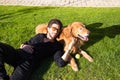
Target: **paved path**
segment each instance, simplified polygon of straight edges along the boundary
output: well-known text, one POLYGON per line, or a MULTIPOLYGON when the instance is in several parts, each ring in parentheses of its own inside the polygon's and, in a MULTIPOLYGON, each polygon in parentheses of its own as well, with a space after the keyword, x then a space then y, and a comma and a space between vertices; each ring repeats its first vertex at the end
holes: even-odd
POLYGON ((67 6, 82 7, 120 7, 120 0, 0 0, 0 5, 17 5, 32 6, 67 6))

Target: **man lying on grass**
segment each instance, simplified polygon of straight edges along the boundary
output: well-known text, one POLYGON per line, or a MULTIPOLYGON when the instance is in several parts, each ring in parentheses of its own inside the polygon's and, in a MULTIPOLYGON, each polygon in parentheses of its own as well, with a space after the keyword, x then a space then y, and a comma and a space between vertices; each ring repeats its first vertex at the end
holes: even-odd
MULTIPOLYGON (((47 34, 38 34, 33 37, 29 40, 23 43, 20 49, 16 49, 9 45, 4 43, 0 43, 0 80, 29 80, 30 76, 34 70, 38 67, 39 67, 41 61, 45 60, 48 57, 55 55, 55 61, 57 62, 58 66, 65 66, 67 63, 66 59, 68 54, 69 53, 65 53, 63 56, 63 47, 56 39, 58 36, 63 25, 62 24, 60 20, 56 19, 53 19, 49 21, 48 28, 47 27, 48 31, 47 34), (13 66, 14 68, 14 70, 11 76, 9 77, 6 73, 5 67, 4 66, 4 62, 5 62, 13 66)), ((70 45, 74 44, 72 43, 72 41, 70 45)), ((70 47, 71 49, 71 46, 70 47)))

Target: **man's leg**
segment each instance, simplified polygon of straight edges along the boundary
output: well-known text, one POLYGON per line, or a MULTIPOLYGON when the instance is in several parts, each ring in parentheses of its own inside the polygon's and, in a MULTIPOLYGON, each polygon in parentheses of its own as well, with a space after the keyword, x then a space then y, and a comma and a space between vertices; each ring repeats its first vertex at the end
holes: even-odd
POLYGON ((15 57, 14 53, 17 51, 12 47, 6 44, 2 43, 0 43, 0 77, 4 79, 2 80, 9 80, 7 74, 6 76, 6 71, 4 66, 4 62, 8 62, 7 63, 12 65, 16 63, 14 61, 16 60, 15 57))
POLYGON ((32 59, 29 59, 25 61, 15 68, 14 72, 13 73, 10 78, 10 80, 29 80, 30 76, 31 75, 34 68, 33 67, 34 64, 33 63, 32 59))
POLYGON ((9 78, 6 74, 6 70, 5 70, 3 61, 2 56, 0 53, 0 80, 9 80, 9 78))

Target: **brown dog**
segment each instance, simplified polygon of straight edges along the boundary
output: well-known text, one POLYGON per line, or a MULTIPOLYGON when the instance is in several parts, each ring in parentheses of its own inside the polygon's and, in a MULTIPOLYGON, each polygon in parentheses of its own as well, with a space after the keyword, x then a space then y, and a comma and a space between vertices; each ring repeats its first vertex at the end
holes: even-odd
MULTIPOLYGON (((74 37, 76 39, 75 42, 75 43, 70 51, 70 53, 78 53, 82 55, 84 56, 82 57, 85 57, 88 61, 93 62, 92 56, 91 58, 85 51, 84 51, 80 49, 80 48, 83 43, 84 42, 88 41, 88 37, 90 33, 90 31, 84 27, 86 26, 84 25, 80 22, 74 22, 70 24, 66 27, 64 28, 63 29, 58 39, 57 37, 57 40, 61 42, 64 46, 64 51, 67 51, 70 43, 74 37)), ((36 34, 41 33, 46 33, 47 31, 47 24, 40 24, 42 25, 38 25, 35 30, 36 34)), ((74 58, 72 56, 68 56, 70 57, 70 62, 69 60, 70 65, 74 71, 78 71, 78 67, 76 63, 74 58)))

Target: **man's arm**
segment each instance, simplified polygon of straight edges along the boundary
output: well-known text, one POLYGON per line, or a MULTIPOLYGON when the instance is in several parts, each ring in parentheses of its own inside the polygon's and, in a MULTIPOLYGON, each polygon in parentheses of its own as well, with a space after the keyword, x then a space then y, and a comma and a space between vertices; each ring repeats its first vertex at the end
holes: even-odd
POLYGON ((20 49, 22 49, 27 52, 32 54, 34 50, 33 51, 33 46, 25 44, 21 44, 20 49))
POLYGON ((34 50, 33 49, 33 48, 35 44, 43 42, 44 36, 45 38, 44 34, 38 34, 36 35, 29 40, 21 44, 20 48, 27 52, 32 54, 34 50))

